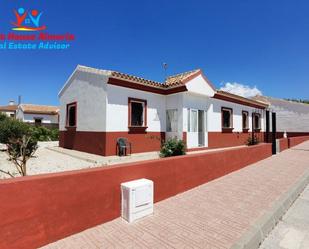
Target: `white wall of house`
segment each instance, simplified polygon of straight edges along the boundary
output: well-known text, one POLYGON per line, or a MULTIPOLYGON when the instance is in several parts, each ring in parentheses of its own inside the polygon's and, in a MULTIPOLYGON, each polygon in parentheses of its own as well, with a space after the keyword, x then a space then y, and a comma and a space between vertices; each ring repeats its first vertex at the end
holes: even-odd
MULTIPOLYGON (((70 78, 64 88, 66 88, 59 94, 60 102, 60 122, 59 126, 60 130, 66 130, 65 126, 66 118, 66 105, 73 102, 77 102, 77 131, 106 131, 106 116, 106 106, 106 88, 108 76, 103 74, 98 74, 90 71, 86 71, 76 70, 70 78)), ((113 113, 114 116, 118 114, 113 113)))
POLYGON ((106 131, 128 131, 128 98, 135 98, 140 99, 147 100, 147 131, 156 132, 165 131, 165 121, 166 117, 165 100, 165 96, 153 93, 138 90, 116 86, 108 84, 107 87, 107 102, 106 115, 107 119, 106 126, 106 131))
POLYGON ((198 145, 198 132, 193 132, 188 130, 188 112, 190 109, 201 110, 205 111, 206 118, 205 129, 205 139, 204 146, 208 146, 208 132, 222 132, 222 128, 221 109, 223 107, 231 108, 233 111, 232 120, 233 118, 233 132, 243 132, 242 123, 242 111, 248 111, 249 117, 249 128, 252 132, 252 113, 256 112, 261 114, 261 131, 264 131, 265 126, 264 121, 265 111, 247 106, 227 101, 211 98, 202 95, 194 94, 187 92, 183 94, 183 131, 187 132, 187 140, 188 148, 197 147, 198 145))
MULTIPOLYGON (((272 110, 277 113, 276 114, 276 119, 277 131, 286 132, 284 131, 291 132, 308 132, 309 130, 309 111, 308 109, 307 113, 305 112, 299 112, 287 109, 278 108, 277 106, 272 106, 272 110)), ((307 108, 309 109, 309 107, 309 105, 307 108)))
POLYGON ((38 114, 29 114, 25 113, 27 114, 23 114, 23 118, 22 120, 23 122, 34 123, 35 121, 35 119, 41 119, 42 121, 42 123, 50 124, 53 123, 53 124, 58 123, 58 115, 54 115, 38 114))
POLYGON ((188 92, 192 93, 201 94, 212 97, 213 95, 214 97, 215 92, 213 88, 205 80, 202 75, 198 75, 198 76, 194 78, 187 83, 186 82, 186 87, 188 91, 188 92))
POLYGON ((21 108, 18 108, 16 114, 16 119, 20 120, 24 122, 30 123, 34 123, 35 121, 35 119, 41 119, 42 121, 42 123, 49 124, 54 123, 58 123, 58 115, 39 114, 29 113, 24 113, 21 108))
POLYGON ((255 108, 234 103, 227 101, 212 98, 209 112, 209 120, 212 120, 209 123, 208 127, 208 131, 217 132, 222 132, 221 107, 233 108, 233 132, 242 132, 242 111, 248 111, 249 115, 249 129, 252 130, 252 112, 256 112, 261 114, 261 131, 264 131, 265 123, 264 125, 264 120, 265 112, 260 109, 255 108))
MULTIPOLYGON (((309 132, 309 104, 297 103, 279 99, 269 98, 265 97, 265 99, 269 101, 271 105, 270 109, 276 113, 276 121, 277 131, 284 132, 309 132)), ((270 124, 272 119, 270 117, 270 124)))
POLYGON ((207 117, 206 125, 208 130, 208 112, 210 104, 209 99, 206 97, 201 95, 186 93, 183 94, 184 99, 183 104, 183 131, 188 132, 188 109, 192 109, 201 110, 207 111, 207 117))
POLYGON ((13 115, 15 116, 15 112, 5 111, 0 111, 2 113, 8 116, 8 117, 12 117, 10 116, 13 115))
POLYGON ((66 112, 66 107, 68 103, 77 102, 77 131, 128 132, 128 98, 135 98, 147 101, 147 131, 152 132, 166 132, 166 110, 173 109, 177 109, 177 130, 165 133, 167 138, 174 137, 182 138, 183 132, 187 132, 187 139, 189 146, 194 147, 194 140, 198 135, 188 132, 188 109, 204 110, 205 118, 205 147, 208 143, 207 132, 222 132, 221 117, 221 107, 233 108, 233 132, 242 132, 242 111, 248 111, 249 115, 249 127, 252 131, 252 112, 257 112, 261 114, 261 130, 264 131, 264 111, 254 108, 222 100, 212 98, 215 92, 209 85, 201 75, 194 78, 186 84, 188 91, 169 95, 162 95, 144 91, 107 84, 109 75, 108 71, 77 68, 59 94, 60 100, 60 130, 65 130, 66 112))

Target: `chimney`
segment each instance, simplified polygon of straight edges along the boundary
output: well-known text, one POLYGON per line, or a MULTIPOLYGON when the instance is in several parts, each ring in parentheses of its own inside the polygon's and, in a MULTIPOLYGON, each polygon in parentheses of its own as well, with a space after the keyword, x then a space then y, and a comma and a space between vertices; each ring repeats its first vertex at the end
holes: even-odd
POLYGON ((14 100, 10 100, 9 103, 10 106, 15 105, 15 101, 14 100))

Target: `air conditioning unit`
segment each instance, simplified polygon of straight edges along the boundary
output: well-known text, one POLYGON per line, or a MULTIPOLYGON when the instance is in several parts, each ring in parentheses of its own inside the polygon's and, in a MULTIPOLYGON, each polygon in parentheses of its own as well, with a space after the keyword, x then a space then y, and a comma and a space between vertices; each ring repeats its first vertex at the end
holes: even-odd
POLYGON ((153 213, 153 181, 146 179, 140 179, 132 181, 123 183, 121 185, 122 202, 121 207, 121 215, 126 221, 131 222, 151 214, 153 213))

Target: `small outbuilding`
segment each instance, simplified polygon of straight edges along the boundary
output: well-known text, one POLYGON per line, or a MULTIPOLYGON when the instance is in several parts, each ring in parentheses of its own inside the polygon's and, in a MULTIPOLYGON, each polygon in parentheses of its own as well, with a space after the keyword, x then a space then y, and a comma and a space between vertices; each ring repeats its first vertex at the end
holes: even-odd
POLYGON ((44 126, 50 128, 58 128, 59 124, 59 107, 55 106, 38 105, 28 104, 19 104, 16 113, 16 119, 20 120, 26 123, 32 124, 38 126, 44 126))

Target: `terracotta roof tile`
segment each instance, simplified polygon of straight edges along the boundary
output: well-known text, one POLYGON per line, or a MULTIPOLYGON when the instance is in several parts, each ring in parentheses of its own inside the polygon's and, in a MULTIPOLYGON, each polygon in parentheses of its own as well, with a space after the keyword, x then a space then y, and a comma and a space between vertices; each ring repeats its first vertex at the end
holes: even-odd
POLYGON ((130 82, 151 87, 160 89, 167 90, 179 87, 185 85, 189 80, 193 79, 197 75, 201 74, 203 77, 213 89, 216 93, 215 95, 219 97, 224 97, 234 101, 237 100, 249 104, 257 106, 264 108, 267 107, 267 104, 256 101, 233 94, 227 92, 216 90, 212 83, 202 73, 201 69, 197 69, 178 74, 170 76, 164 82, 160 82, 154 81, 131 75, 115 71, 104 70, 96 69, 84 66, 79 66, 80 69, 85 70, 90 70, 94 72, 99 73, 98 72, 103 74, 108 75, 112 78, 130 82))
POLYGON ((79 70, 95 72, 96 73, 102 73, 108 75, 110 75, 111 78, 118 79, 148 86, 163 89, 167 89, 179 86, 184 85, 189 78, 201 72, 201 70, 199 69, 193 70, 175 75, 169 76, 166 80, 165 82, 161 82, 150 80, 140 77, 116 71, 104 70, 78 65, 79 70))
POLYGON ((58 113, 59 109, 59 107, 55 106, 36 105, 30 104, 21 104, 20 106, 22 110, 26 113, 30 113, 45 114, 49 114, 54 115, 58 113))
POLYGON ((162 83, 160 82, 149 80, 139 77, 115 71, 111 71, 111 77, 114 78, 131 81, 132 82, 149 86, 158 87, 158 88, 167 89, 172 87, 184 85, 186 80, 191 77, 198 73, 202 72, 201 71, 200 69, 190 71, 171 76, 168 77, 165 82, 162 83))
POLYGON ((136 83, 145 85, 150 86, 162 88, 165 88, 164 84, 151 80, 146 79, 139 77, 127 74, 118 72, 116 71, 111 71, 111 77, 114 78, 130 81, 136 83))
POLYGON ((0 111, 11 111, 12 112, 17 110, 18 106, 16 105, 9 105, 5 106, 0 106, 0 111))
POLYGON ((173 86, 177 86, 185 84, 185 81, 189 78, 201 72, 201 70, 200 69, 197 69, 193 70, 178 74, 170 76, 166 79, 165 84, 166 85, 170 87, 173 86))

